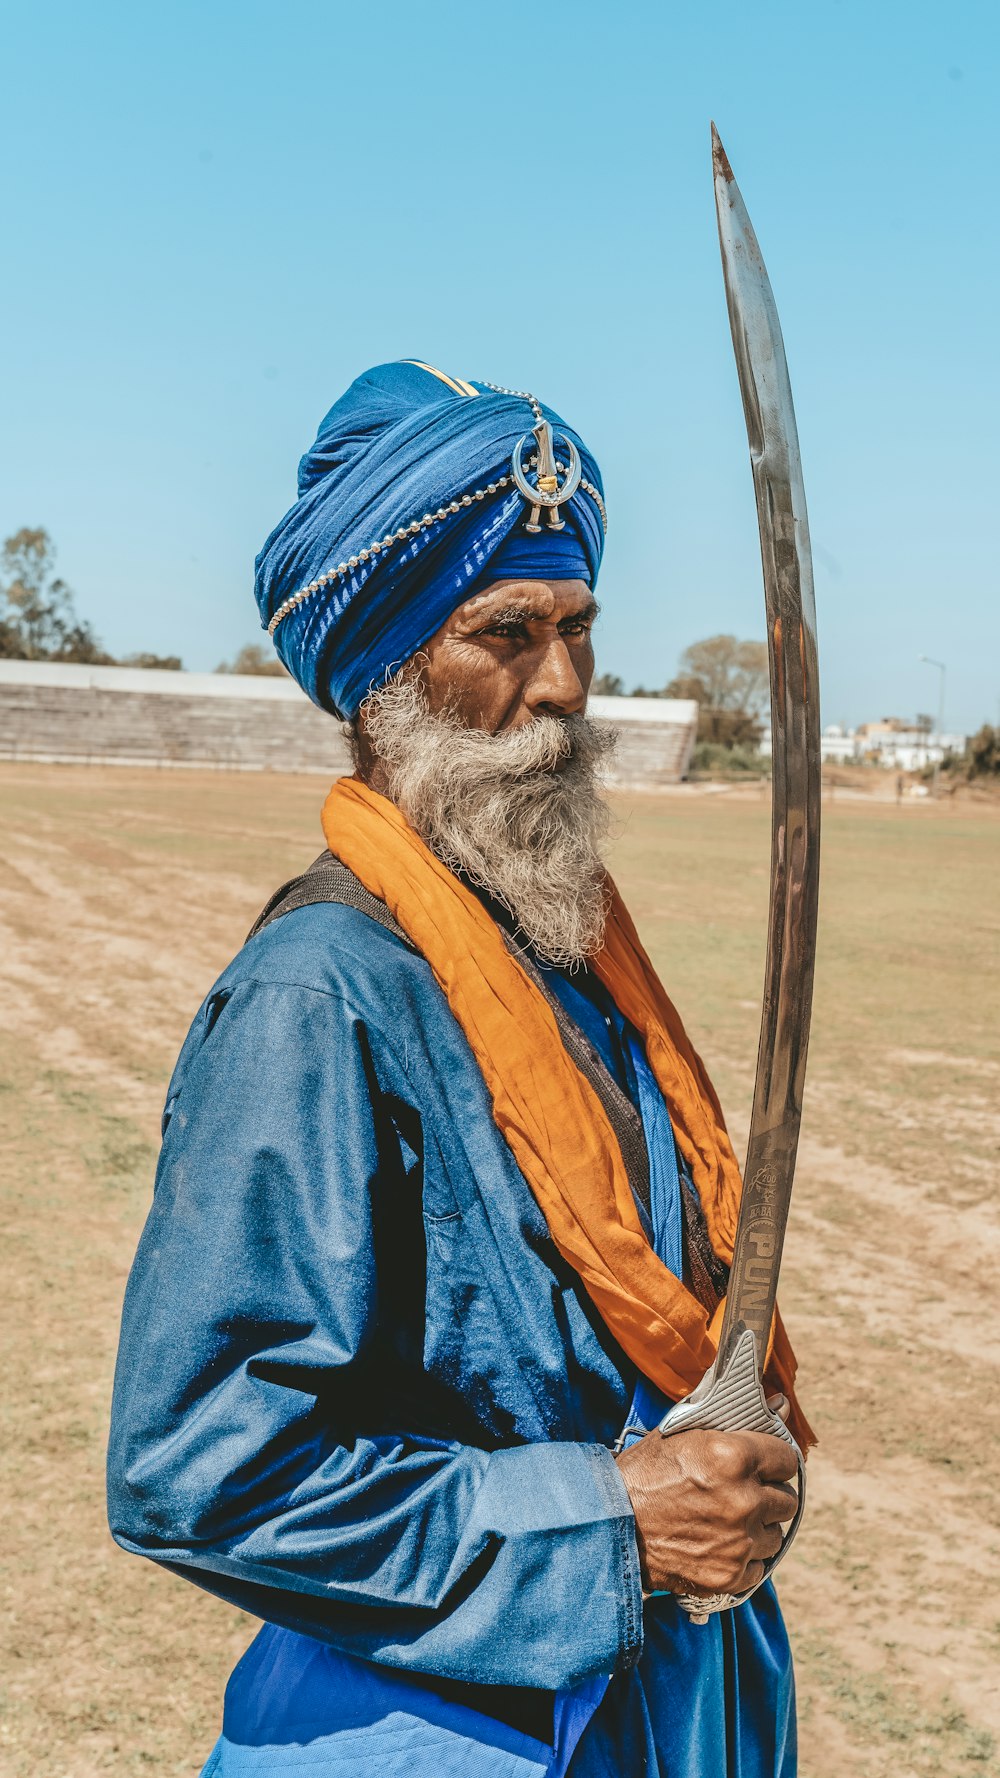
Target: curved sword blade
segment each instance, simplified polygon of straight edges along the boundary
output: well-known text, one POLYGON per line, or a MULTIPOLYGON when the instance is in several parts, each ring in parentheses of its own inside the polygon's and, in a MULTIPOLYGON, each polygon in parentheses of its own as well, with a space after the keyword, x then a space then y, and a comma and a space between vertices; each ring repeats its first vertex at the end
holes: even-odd
POLYGON ((727 301, 748 434, 760 532, 770 663, 772 747, 772 837, 770 910, 761 1032, 744 1186, 720 1348, 719 1370, 744 1329, 752 1329, 761 1363, 771 1324, 797 1151, 811 1010, 817 919, 821 788, 818 677, 814 591, 807 514, 791 389, 777 311, 761 250, 714 123, 712 132, 715 197, 727 301))

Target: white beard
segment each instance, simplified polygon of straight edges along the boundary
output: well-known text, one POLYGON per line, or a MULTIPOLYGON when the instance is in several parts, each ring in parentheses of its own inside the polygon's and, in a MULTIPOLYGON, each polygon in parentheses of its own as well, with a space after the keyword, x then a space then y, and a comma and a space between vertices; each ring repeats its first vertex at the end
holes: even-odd
POLYGON ((464 724, 452 714, 431 714, 420 678, 406 675, 370 695, 363 707, 366 738, 386 771, 388 793, 415 830, 449 869, 463 874, 510 911, 520 934, 545 961, 576 966, 602 947, 609 892, 600 851, 611 818, 599 790, 598 768, 614 748, 614 733, 583 716, 540 716, 518 729, 492 735, 464 724))

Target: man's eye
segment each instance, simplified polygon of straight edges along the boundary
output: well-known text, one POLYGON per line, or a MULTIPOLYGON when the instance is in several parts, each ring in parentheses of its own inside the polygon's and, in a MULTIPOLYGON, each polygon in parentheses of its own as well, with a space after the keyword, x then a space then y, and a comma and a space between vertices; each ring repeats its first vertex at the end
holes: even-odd
POLYGON ((495 624, 489 627, 485 633, 494 636, 505 639, 524 639, 526 633, 524 624, 513 622, 495 624))
POLYGON ((579 636, 589 634, 592 627, 592 620, 588 618, 580 618, 566 621, 560 625, 560 633, 565 636, 579 636))

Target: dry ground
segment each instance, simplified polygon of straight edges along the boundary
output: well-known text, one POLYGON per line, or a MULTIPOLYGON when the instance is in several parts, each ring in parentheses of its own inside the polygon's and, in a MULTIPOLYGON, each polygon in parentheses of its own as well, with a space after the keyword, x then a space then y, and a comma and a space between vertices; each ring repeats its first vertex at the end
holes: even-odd
MULTIPOLYGON (((801 1357, 803 1395, 823 1440, 810 1465, 811 1509, 782 1586, 798 1654, 804 1778, 961 1778, 1000 1773, 998 1445, 997 1156, 1000 1145, 998 1003, 1000 817, 986 807, 834 803, 827 816, 821 964, 804 1144, 782 1295, 801 1357)), ((163 1086, 189 1018, 272 887, 320 850, 317 780, 26 767, 0 766, 0 909, 5 1011, 0 1097, 7 1351, 0 1460, 5 1472, 2 1778, 195 1773, 216 1732, 224 1677, 254 1627, 250 1620, 112 1547, 103 1526, 102 1457, 119 1298, 149 1192, 163 1086)), ((621 800, 614 865, 652 951, 742 1130, 755 1050, 767 882, 767 807, 755 794, 621 800)))

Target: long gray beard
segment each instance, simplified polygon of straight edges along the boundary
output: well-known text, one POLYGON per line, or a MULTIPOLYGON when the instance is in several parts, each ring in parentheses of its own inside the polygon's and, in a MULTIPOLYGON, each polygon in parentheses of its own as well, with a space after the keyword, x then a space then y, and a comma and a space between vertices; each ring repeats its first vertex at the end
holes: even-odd
POLYGON ((548 962, 576 966, 601 948, 609 896, 600 850, 611 818, 599 789, 598 768, 614 748, 614 733, 581 716, 540 716, 524 726, 495 736, 467 726, 451 714, 431 714, 419 678, 395 679, 365 700, 365 734, 387 773, 389 794, 419 835, 451 871, 460 872, 504 906, 515 919, 519 934, 548 962))

